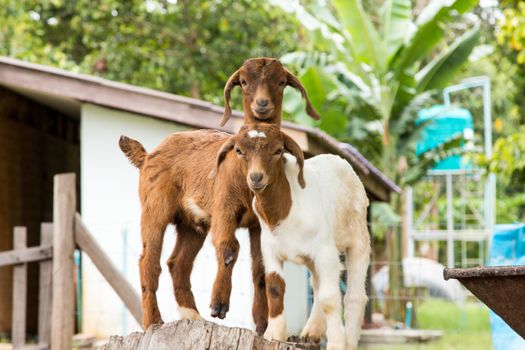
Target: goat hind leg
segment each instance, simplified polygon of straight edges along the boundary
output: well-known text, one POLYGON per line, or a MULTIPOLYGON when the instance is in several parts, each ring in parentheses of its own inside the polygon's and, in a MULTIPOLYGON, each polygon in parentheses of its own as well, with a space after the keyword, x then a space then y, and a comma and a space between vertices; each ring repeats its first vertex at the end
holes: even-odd
POLYGON ((252 263, 252 273, 254 288, 254 296, 252 310, 252 315, 256 328, 256 334, 263 335, 266 329, 268 321, 268 304, 266 295, 265 278, 265 272, 261 249, 261 229, 259 225, 249 228, 250 236, 250 244, 252 263))
POLYGON ((177 302, 179 314, 181 319, 197 320, 202 318, 197 310, 193 294, 191 290, 191 283, 190 279, 194 261, 196 256, 202 247, 206 236, 197 232, 186 226, 179 224, 176 229, 177 233, 176 243, 173 252, 167 262, 172 279, 175 298, 177 302))
POLYGON ((160 259, 164 234, 168 221, 159 220, 158 216, 150 216, 143 210, 141 221, 141 230, 143 249, 139 262, 140 275, 142 295, 143 323, 146 330, 151 324, 163 323, 159 309, 156 296, 156 292, 158 288, 159 278, 161 272, 160 259))
POLYGON ((369 264, 370 250, 370 245, 366 235, 362 243, 346 250, 347 284, 347 291, 344 298, 344 315, 348 349, 352 350, 357 349, 365 308, 368 298, 366 292, 366 278, 369 264))
POLYGON ((335 249, 328 249, 321 251, 315 259, 317 272, 319 277, 319 291, 318 296, 321 307, 326 319, 327 329, 326 333, 327 337, 327 350, 346 350, 346 341, 345 330, 341 316, 342 307, 341 302, 341 294, 339 289, 340 269, 339 255, 337 250, 335 249))
POLYGON ((314 267, 308 267, 312 275, 311 278, 311 282, 313 289, 314 294, 313 295, 314 300, 311 312, 309 317, 301 333, 301 338, 302 342, 309 343, 318 343, 325 334, 326 332, 326 319, 321 306, 319 299, 319 277, 314 267))

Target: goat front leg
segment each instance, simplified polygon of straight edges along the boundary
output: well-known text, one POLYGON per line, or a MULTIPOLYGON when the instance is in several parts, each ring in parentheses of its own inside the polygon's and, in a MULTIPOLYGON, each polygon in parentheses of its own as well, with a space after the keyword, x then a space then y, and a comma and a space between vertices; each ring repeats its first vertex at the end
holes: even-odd
POLYGON ((167 221, 160 220, 158 216, 151 215, 151 211, 147 211, 143 210, 141 221, 141 232, 143 247, 142 254, 139 261, 140 274, 142 297, 143 321, 145 329, 154 324, 163 323, 159 309, 156 296, 156 292, 158 288, 159 278, 161 272, 160 259, 164 234, 166 228, 168 223, 167 221))
POLYGON ((178 306, 179 315, 181 319, 197 320, 202 318, 197 310, 193 294, 191 290, 191 283, 190 279, 194 261, 197 254, 201 248, 205 239, 205 235, 197 232, 189 227, 182 225, 177 225, 176 229, 177 233, 176 244, 172 254, 167 262, 173 283, 174 293, 178 306))
POLYGON ((231 279, 234 266, 238 256, 239 248, 239 243, 235 237, 235 233, 237 226, 237 219, 224 211, 213 216, 211 228, 212 241, 216 251, 218 266, 216 278, 213 286, 211 302, 210 306, 211 310, 211 316, 224 319, 229 309, 229 301, 231 293, 231 279))
POLYGON ((320 250, 314 259, 315 267, 319 277, 319 287, 318 298, 322 311, 326 318, 327 329, 326 333, 327 337, 327 350, 346 350, 346 337, 341 315, 342 307, 341 303, 342 299, 341 293, 339 289, 340 269, 339 252, 335 249, 324 248, 320 250))
POLYGON ((261 249, 261 228, 258 224, 249 229, 250 235, 250 244, 252 263, 252 274, 254 289, 254 296, 252 310, 252 315, 256 328, 257 335, 263 335, 266 329, 268 320, 268 306, 266 294, 265 276, 265 272, 261 249))
POLYGON ((268 304, 269 315, 267 328, 264 334, 264 338, 272 340, 285 341, 287 333, 286 318, 284 310, 284 306, 285 284, 283 270, 283 263, 275 253, 271 243, 268 242, 268 238, 263 232, 262 250, 266 274, 265 280, 266 286, 266 293, 268 304))

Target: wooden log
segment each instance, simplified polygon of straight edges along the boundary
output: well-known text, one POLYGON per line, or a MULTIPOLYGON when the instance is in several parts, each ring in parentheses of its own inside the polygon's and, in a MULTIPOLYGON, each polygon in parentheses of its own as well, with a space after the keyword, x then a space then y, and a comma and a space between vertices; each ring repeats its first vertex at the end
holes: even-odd
POLYGON ((52 249, 50 245, 46 246, 41 246, 35 247, 15 249, 14 250, 0 253, 0 266, 6 266, 26 263, 31 262, 51 259, 52 255, 52 249))
POLYGON ((160 325, 153 325, 144 333, 135 332, 125 337, 117 336, 112 336, 107 344, 103 345, 99 350, 166 350, 170 349, 185 350, 287 350, 296 350, 300 349, 315 350, 320 350, 319 345, 287 343, 274 341, 269 342, 248 329, 227 327, 203 320, 194 321, 182 320, 160 325))
POLYGON ((49 350, 49 346, 46 344, 30 344, 20 347, 16 348, 16 350, 49 350))
POLYGON ((75 309, 74 300, 75 296, 74 289, 74 262, 73 258, 74 250, 74 217, 76 210, 76 182, 74 174, 60 174, 55 176, 54 181, 53 226, 53 245, 54 253, 53 262, 52 303, 51 342, 51 350, 71 350, 75 323, 74 318, 75 309))
MULTIPOLYGON (((38 340, 39 344, 44 344, 48 345, 50 343, 51 327, 52 283, 52 260, 40 262, 39 270, 40 274, 39 279, 39 300, 38 323, 38 340)), ((51 245, 53 240, 53 223, 41 223, 41 241, 40 245, 51 245)))
MULTIPOLYGON (((12 340, 13 348, 17 349, 25 345, 27 293, 27 265, 25 264, 15 265, 13 269, 13 302, 12 325, 12 340)), ((13 246, 15 250, 17 249, 26 248, 27 242, 27 231, 25 227, 14 227, 14 242, 13 246)))
POLYGON ((76 242, 82 251, 86 253, 90 257, 94 264, 118 295, 137 322, 142 326, 142 311, 140 299, 138 294, 133 288, 131 284, 124 278, 122 274, 114 265, 84 224, 78 212, 75 217, 75 238, 76 242))

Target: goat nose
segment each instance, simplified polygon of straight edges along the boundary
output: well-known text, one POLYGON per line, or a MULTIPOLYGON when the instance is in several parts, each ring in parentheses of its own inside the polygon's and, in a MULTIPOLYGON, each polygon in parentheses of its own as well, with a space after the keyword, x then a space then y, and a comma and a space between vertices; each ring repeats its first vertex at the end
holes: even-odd
POLYGON ((263 174, 259 172, 255 173, 251 173, 250 175, 250 178, 252 182, 257 183, 261 181, 263 177, 263 174))
POLYGON ((262 106, 260 107, 264 107, 268 105, 269 100, 267 99, 257 99, 256 101, 257 105, 262 106))

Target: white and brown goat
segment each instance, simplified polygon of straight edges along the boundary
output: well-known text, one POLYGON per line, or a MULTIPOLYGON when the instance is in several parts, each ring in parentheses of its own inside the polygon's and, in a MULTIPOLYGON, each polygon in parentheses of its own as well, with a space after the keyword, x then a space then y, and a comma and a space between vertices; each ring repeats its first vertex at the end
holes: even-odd
MULTIPOLYGON (((252 312, 258 333, 265 331, 268 314, 264 274, 260 248, 260 227, 251 205, 253 196, 241 174, 239 160, 233 155, 220 157, 226 164, 222 172, 213 178, 208 175, 215 172, 217 154, 223 143, 230 139, 228 134, 210 130, 201 130, 171 134, 158 147, 148 154, 140 143, 125 136, 121 137, 119 145, 132 164, 140 169, 139 190, 142 209, 141 230, 143 249, 140 261, 140 276, 142 293, 143 323, 146 328, 153 324, 162 322, 156 296, 161 269, 160 260, 164 233, 169 223, 176 225, 177 237, 175 248, 167 263, 172 277, 175 297, 179 307, 179 313, 182 318, 191 319, 200 318, 191 289, 190 278, 194 260, 210 230, 213 235, 212 240, 217 253, 218 269, 212 293, 211 312, 212 317, 224 318, 229 308, 232 270, 238 254, 239 244, 235 236, 236 229, 242 227, 248 228, 250 233, 254 295, 252 312)), ((298 89, 306 100, 307 112, 315 119, 319 118, 311 106, 304 88, 296 77, 283 67, 278 60, 267 58, 248 59, 229 79, 224 91, 226 105, 222 125, 226 122, 232 113, 229 104, 231 89, 238 84, 242 88, 245 122, 254 123, 265 121, 280 127, 283 90, 287 85, 298 89)))
MULTIPOLYGON (((297 157, 298 147, 293 140, 274 125, 260 124, 246 125, 224 145, 221 152, 233 150, 243 164, 242 171, 248 185, 254 194, 253 207, 262 227, 261 244, 266 274, 266 288, 269 310, 269 321, 265 335, 268 339, 285 340, 287 331, 284 310, 285 282, 283 278, 283 261, 290 261, 305 265, 311 271, 314 299, 312 312, 300 336, 318 341, 326 332, 328 349, 356 349, 366 302, 365 280, 369 264, 370 246, 366 215, 369 202, 362 183, 348 162, 335 155, 320 155, 304 161, 301 156, 297 157), (340 267, 340 252, 344 252, 347 275, 347 290, 344 300, 344 326, 341 317, 341 294, 339 289, 340 267), (292 155, 284 150, 295 150, 292 155)), ((219 173, 224 170, 219 166, 219 173)))

